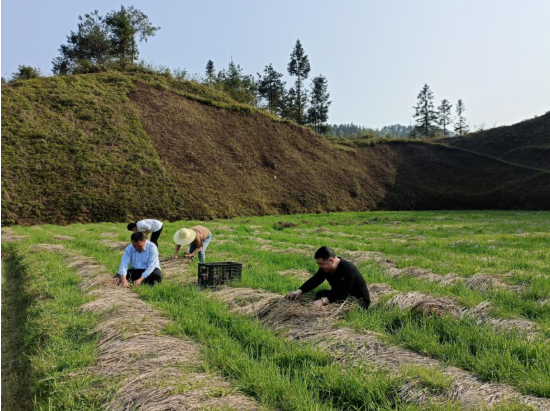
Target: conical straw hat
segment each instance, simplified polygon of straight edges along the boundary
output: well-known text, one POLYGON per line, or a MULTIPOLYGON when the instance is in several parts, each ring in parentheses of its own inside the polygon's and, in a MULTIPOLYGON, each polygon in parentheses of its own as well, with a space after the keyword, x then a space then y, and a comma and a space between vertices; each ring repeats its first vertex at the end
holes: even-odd
POLYGON ((195 240, 196 236, 196 232, 194 230, 190 229, 182 228, 175 233, 173 237, 173 241, 177 244, 182 246, 187 245, 191 243, 195 240))

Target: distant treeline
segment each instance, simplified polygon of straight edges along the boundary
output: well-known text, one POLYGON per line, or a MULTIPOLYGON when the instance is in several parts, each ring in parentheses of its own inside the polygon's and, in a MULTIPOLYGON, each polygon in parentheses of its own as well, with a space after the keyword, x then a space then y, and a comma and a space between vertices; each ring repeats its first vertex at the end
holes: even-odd
POLYGON ((415 126, 406 126, 399 124, 385 126, 380 129, 365 127, 351 123, 349 124, 344 124, 336 125, 338 124, 329 125, 328 133, 332 136, 346 138, 374 137, 385 138, 404 138, 409 137, 415 126))

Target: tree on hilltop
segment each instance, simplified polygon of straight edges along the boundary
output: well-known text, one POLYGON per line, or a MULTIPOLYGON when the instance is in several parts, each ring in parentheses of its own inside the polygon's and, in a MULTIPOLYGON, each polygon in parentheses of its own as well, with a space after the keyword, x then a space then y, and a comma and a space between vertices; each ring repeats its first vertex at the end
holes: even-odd
POLYGON ((264 70, 264 75, 258 74, 259 79, 258 84, 258 93, 261 98, 267 100, 267 107, 270 112, 280 114, 281 100, 285 93, 285 85, 286 83, 281 80, 283 74, 276 71, 270 63, 264 70))
POLYGON ((216 79, 215 69, 214 67, 214 63, 212 60, 208 60, 205 71, 206 75, 206 81, 204 81, 208 84, 212 84, 215 83, 216 79))
POLYGON ((254 76, 243 74, 243 70, 239 65, 234 63, 232 57, 227 70, 221 70, 218 74, 217 82, 220 84, 224 91, 229 94, 232 98, 238 102, 256 106, 257 102, 257 85, 253 77, 254 76))
POLYGON ((304 114, 307 102, 307 93, 304 87, 304 82, 308 77, 310 70, 310 65, 308 57, 305 53, 300 40, 298 39, 290 57, 291 57, 288 67, 288 71, 291 76, 296 76, 295 86, 296 98, 296 120, 298 124, 304 124, 304 114))
POLYGON ((53 60, 53 73, 57 75, 62 75, 98 71, 104 68, 105 64, 109 60, 111 51, 111 42, 109 38, 109 29, 103 17, 96 11, 79 17, 78 32, 71 32, 67 39, 67 44, 60 46, 59 51, 61 55, 53 60))
POLYGON ((456 113, 457 117, 455 123, 455 131, 457 135, 461 136, 469 132, 469 126, 463 114, 465 111, 465 106, 462 101, 463 100, 459 99, 456 106, 456 113))
POLYGON ((438 118, 437 113, 434 108, 433 101, 434 98, 429 86, 425 84, 417 96, 417 105, 413 107, 415 111, 414 116, 416 123, 414 130, 414 133, 424 137, 433 136, 437 130, 437 126, 436 126, 438 118))
POLYGON ((37 78, 41 76, 41 73, 39 69, 35 68, 31 67, 33 66, 20 65, 17 70, 17 71, 12 74, 12 76, 11 81, 18 80, 25 80, 37 78))
POLYGON ((57 75, 84 73, 101 71, 118 63, 123 70, 129 63, 133 64, 139 54, 137 42, 145 41, 154 35, 161 27, 153 27, 145 14, 132 6, 128 8, 121 6, 121 11, 113 11, 105 17, 100 16, 97 10, 79 17, 78 30, 67 35, 67 44, 61 45, 59 49, 60 55, 53 60, 53 73, 57 75))
POLYGON ((328 120, 328 112, 331 101, 329 101, 330 95, 328 92, 328 85, 326 77, 320 75, 317 77, 313 78, 312 83, 310 97, 311 95, 310 107, 308 110, 307 115, 308 123, 314 126, 315 132, 320 133, 324 133, 328 128, 325 124, 328 120))
POLYGON ((141 11, 132 6, 128 8, 121 6, 120 11, 113 11, 106 16, 105 20, 110 32, 110 37, 113 53, 120 61, 122 69, 125 69, 127 63, 133 63, 138 57, 139 53, 137 45, 136 37, 139 37, 139 42, 146 41, 150 37, 154 36, 161 27, 153 27, 147 16, 141 11))
POLYGON ((438 113, 437 111, 438 119, 438 124, 442 129, 444 138, 447 134, 447 128, 451 123, 451 110, 452 106, 447 99, 443 99, 441 104, 438 108, 438 113))

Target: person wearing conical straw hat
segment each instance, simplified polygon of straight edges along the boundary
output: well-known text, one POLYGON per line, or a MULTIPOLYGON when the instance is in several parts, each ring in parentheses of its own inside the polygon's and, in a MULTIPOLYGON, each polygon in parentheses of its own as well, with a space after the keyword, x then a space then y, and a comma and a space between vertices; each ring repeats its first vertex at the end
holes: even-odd
POLYGON ((205 255, 206 249, 212 238, 212 235, 209 229, 203 226, 197 225, 189 229, 183 228, 175 232, 173 239, 176 244, 174 252, 173 259, 177 259, 179 250, 183 246, 189 245, 189 251, 183 254, 184 258, 191 259, 197 254, 199 255, 199 262, 205 262, 206 258, 205 255))

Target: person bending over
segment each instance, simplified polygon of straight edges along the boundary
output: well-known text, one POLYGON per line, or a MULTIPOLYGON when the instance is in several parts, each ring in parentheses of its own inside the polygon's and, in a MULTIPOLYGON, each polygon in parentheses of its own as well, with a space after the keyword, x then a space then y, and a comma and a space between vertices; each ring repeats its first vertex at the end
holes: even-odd
POLYGON ((134 285, 139 285, 143 283, 152 285, 162 280, 158 255, 158 250, 155 244, 150 241, 146 240, 144 232, 134 232, 131 236, 131 244, 126 247, 124 254, 122 258, 118 273, 116 277, 120 277, 120 286, 127 286, 129 282, 127 277, 129 276, 134 285), (132 269, 128 269, 128 265, 131 265, 132 269))
POLYGON ((163 228, 163 224, 161 221, 152 219, 146 219, 138 221, 134 223, 129 223, 127 226, 127 230, 135 232, 143 232, 147 238, 149 233, 152 233, 150 241, 155 244, 158 249, 158 239, 161 233, 163 228))
POLYGON ((173 239, 176 244, 173 256, 173 259, 177 259, 180 248, 189 244, 189 251, 182 256, 192 259, 198 252, 199 258, 199 262, 205 262, 206 259, 205 254, 207 248, 212 238, 212 234, 208 228, 198 225, 190 229, 182 228, 175 233, 173 239))
POLYGON ((303 293, 307 293, 321 285, 326 279, 332 288, 331 290, 323 290, 316 293, 316 301, 312 304, 318 307, 338 301, 344 300, 349 296, 354 296, 359 300, 363 308, 367 309, 370 304, 370 298, 366 282, 361 274, 355 265, 335 255, 334 251, 330 247, 323 246, 317 250, 314 257, 319 268, 316 274, 309 279, 296 291, 289 293, 285 296, 288 300, 294 300, 299 298, 303 293))

